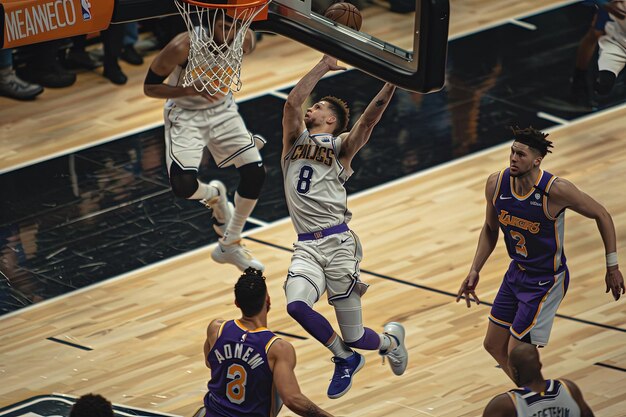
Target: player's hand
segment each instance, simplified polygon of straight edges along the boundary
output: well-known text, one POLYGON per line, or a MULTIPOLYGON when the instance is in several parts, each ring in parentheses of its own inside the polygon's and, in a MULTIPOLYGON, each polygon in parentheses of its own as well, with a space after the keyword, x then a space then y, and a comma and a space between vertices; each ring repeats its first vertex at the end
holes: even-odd
POLYGON ((324 55, 322 59, 322 62, 326 63, 328 66, 330 71, 346 70, 347 68, 342 66, 338 66, 337 59, 332 57, 328 55, 324 55))
POLYGON ((620 20, 623 20, 626 16, 625 11, 621 10, 617 5, 616 2, 610 1, 605 3, 601 6, 605 9, 604 10, 611 14, 613 16, 620 20))
POLYGON ((458 303, 463 295, 464 297, 468 308, 471 307, 472 298, 478 306, 481 302, 475 292, 475 289, 478 284, 479 280, 479 273, 473 270, 472 270, 465 279, 462 283, 457 295, 456 302, 458 303), (470 299, 470 295, 472 296, 470 299))
POLYGON ((626 292, 626 290, 623 277, 617 266, 607 268, 605 279, 606 285, 606 293, 611 292, 615 300, 619 300, 620 296, 626 292))

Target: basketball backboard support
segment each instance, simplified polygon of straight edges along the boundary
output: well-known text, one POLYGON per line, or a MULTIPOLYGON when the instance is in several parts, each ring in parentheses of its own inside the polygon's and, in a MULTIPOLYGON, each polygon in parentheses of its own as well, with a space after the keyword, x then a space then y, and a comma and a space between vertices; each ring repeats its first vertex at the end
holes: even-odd
POLYGON ((311 10, 312 0, 272 0, 269 5, 269 15, 267 20, 253 23, 253 29, 276 33, 290 38, 336 58, 373 76, 408 90, 424 93, 435 91, 444 87, 449 17, 449 0, 416 0, 412 50, 407 50, 369 35, 338 24, 322 15, 311 10))

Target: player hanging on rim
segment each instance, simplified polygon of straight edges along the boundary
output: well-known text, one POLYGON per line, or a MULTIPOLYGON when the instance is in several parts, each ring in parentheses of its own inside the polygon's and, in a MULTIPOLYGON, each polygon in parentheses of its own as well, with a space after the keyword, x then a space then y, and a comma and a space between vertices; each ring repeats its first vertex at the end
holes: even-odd
MULTIPOLYGON (((215 231, 220 237, 218 245, 211 256, 218 263, 231 263, 243 271, 249 267, 263 271, 264 265, 253 257, 241 243, 241 233, 246 221, 257 203, 265 177, 265 170, 259 150, 265 142, 260 136, 252 135, 247 129, 230 90, 220 91, 213 95, 203 90, 199 93, 193 85, 184 87, 182 82, 190 47, 189 33, 178 34, 156 57, 149 68, 144 85, 144 93, 150 97, 167 99, 164 107, 166 162, 172 190, 177 197, 193 200, 199 200, 212 209, 215 231), (233 165, 239 170, 240 182, 234 197, 234 207, 227 199, 227 190, 222 182, 214 180, 206 184, 198 180, 198 168, 206 145, 218 167, 222 168, 233 165), (167 77, 169 82, 162 83, 167 77)), ((232 22, 219 20, 214 22, 216 43, 225 44, 224 33, 228 33, 232 22)), ((249 53, 255 48, 255 34, 248 28, 243 45, 243 53, 249 53)))
POLYGON ((549 135, 529 127, 524 129, 513 128, 513 142, 510 155, 510 167, 493 174, 488 178, 485 189, 486 205, 486 218, 479 238, 478 247, 469 273, 462 283, 457 296, 457 303, 463 295, 469 308, 473 299, 476 303, 480 302, 475 292, 479 279, 479 272, 496 246, 500 227, 503 232, 508 253, 512 260, 493 304, 484 347, 496 360, 509 377, 513 378, 507 366, 508 356, 512 349, 523 342, 542 347, 547 344, 556 311, 567 290, 569 277, 563 246, 565 209, 569 208, 582 215, 595 220, 604 244, 606 255, 606 292, 611 291, 614 299, 618 300, 625 290, 623 277, 618 267, 615 230, 611 216, 603 206, 568 181, 541 170, 540 165, 553 143, 545 138, 549 135))
POLYGON ((353 375, 364 366, 364 357, 353 349, 378 350, 383 357, 388 357, 393 372, 397 375, 404 374, 408 360, 408 355, 404 342, 405 330, 398 322, 387 323, 380 334, 362 325, 361 298, 368 286, 359 279, 362 251, 358 236, 346 226, 351 217, 344 185, 352 173, 351 161, 360 148, 365 145, 392 97, 396 87, 387 82, 367 107, 350 132, 344 133, 348 125, 349 113, 346 103, 336 97, 325 97, 302 113, 302 106, 321 77, 330 71, 343 70, 334 58, 325 55, 318 64, 300 80, 289 94, 284 107, 282 165, 286 198, 290 215, 298 236, 285 285, 288 312, 309 333, 332 352, 335 369, 327 394, 331 398, 339 398, 350 389, 353 375), (335 311, 342 336, 337 335, 326 318, 311 309, 325 292, 335 311))

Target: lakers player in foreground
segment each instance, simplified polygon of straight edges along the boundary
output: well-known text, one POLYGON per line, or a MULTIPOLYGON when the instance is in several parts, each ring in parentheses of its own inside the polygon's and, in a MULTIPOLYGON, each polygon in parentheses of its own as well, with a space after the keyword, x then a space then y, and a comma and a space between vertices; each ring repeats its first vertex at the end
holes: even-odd
POLYGON ((575 383, 566 379, 554 380, 545 380, 541 372, 542 365, 539 359, 539 351, 530 344, 523 344, 515 347, 510 354, 508 366, 509 372, 518 388, 499 395, 493 398, 484 410, 483 417, 538 417, 542 416, 579 417, 594 417, 593 412, 584 400, 581 392, 575 383))
POLYGON ((567 290, 569 282, 569 273, 563 248, 564 228, 564 215, 567 208, 595 220, 604 244, 606 255, 606 272, 605 276, 606 292, 610 291, 616 301, 625 290, 623 278, 618 266, 615 229, 611 216, 604 207, 569 181, 559 178, 540 168, 541 162, 552 146, 552 142, 546 139, 548 135, 531 127, 523 129, 514 128, 510 157, 510 167, 488 177, 485 189, 486 205, 486 219, 479 238, 478 247, 469 274, 462 283, 457 296, 457 303, 463 295, 469 308, 472 299, 480 303, 475 291, 479 280, 479 273, 496 245, 500 228, 503 233, 506 246, 511 262, 493 304, 484 346, 510 377, 514 379, 507 366, 509 352, 519 344, 526 343, 541 347, 547 345, 556 312, 567 290))
POLYGON ((322 410, 301 393, 294 371, 296 363, 295 350, 291 344, 279 338, 267 328, 267 315, 270 309, 270 299, 264 278, 258 270, 249 269, 238 279, 234 289, 236 306, 241 310, 242 315, 240 319, 226 321, 219 319, 214 320, 209 324, 204 349, 206 364, 211 370, 211 378, 208 384, 208 391, 204 399, 204 407, 196 412, 195 417, 212 417, 216 416, 233 417, 271 417, 277 415, 283 403, 298 415, 312 417, 333 417, 328 413, 322 410))
POLYGON ((335 369, 327 394, 331 398, 339 398, 350 389, 353 375, 361 369, 365 361, 363 356, 351 349, 379 350, 380 354, 388 358, 393 372, 397 375, 404 374, 408 359, 404 344, 405 330, 399 323, 386 323, 383 334, 362 326, 361 298, 368 286, 359 279, 362 250, 358 237, 347 225, 351 218, 344 184, 352 174, 351 161, 360 148, 365 145, 395 92, 395 85, 386 83, 356 122, 350 132, 344 133, 348 125, 349 112, 346 103, 336 97, 325 97, 303 112, 302 106, 321 77, 330 71, 346 69, 337 65, 337 60, 325 55, 320 62, 299 81, 289 94, 284 107, 282 165, 286 198, 290 215, 298 236, 285 285, 288 312, 309 333, 332 352, 335 369), (325 292, 335 310, 342 337, 336 334, 327 319, 313 310, 313 306, 325 292))
MULTIPOLYGON (((265 140, 248 132, 230 90, 221 88, 212 95, 207 91, 198 92, 193 85, 183 86, 183 78, 190 48, 190 35, 186 32, 178 35, 156 56, 149 69, 144 84, 144 93, 150 97, 167 99, 164 109, 166 161, 170 181, 174 194, 181 198, 201 201, 213 210, 214 230, 221 238, 211 257, 218 263, 231 263, 243 271, 249 267, 263 271, 263 264, 254 258, 240 242, 242 229, 257 203, 265 177, 265 170, 259 150, 265 140), (227 190, 222 182, 215 180, 206 184, 198 180, 198 168, 206 145, 218 167, 222 168, 234 165, 239 172, 240 182, 234 197, 234 209, 227 199, 227 190)), ((214 25, 214 41, 223 48, 229 47, 227 38, 232 33, 232 22, 218 18, 214 25)), ((249 54, 255 47, 255 33, 248 29, 244 39, 243 52, 249 54)))

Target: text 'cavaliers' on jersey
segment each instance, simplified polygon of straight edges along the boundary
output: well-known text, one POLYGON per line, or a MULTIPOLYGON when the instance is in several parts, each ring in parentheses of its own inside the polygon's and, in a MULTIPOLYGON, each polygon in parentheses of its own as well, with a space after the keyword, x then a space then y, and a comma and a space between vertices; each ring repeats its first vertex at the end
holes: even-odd
POLYGON ((282 405, 273 382, 273 375, 269 365, 267 353, 274 342, 279 339, 274 333, 265 328, 251 330, 247 329, 237 320, 223 322, 218 332, 218 338, 210 350, 207 359, 211 369, 211 379, 208 383, 208 392, 205 397, 204 402, 207 416, 219 416, 236 417, 240 416, 263 417, 272 417, 277 415, 282 405))
POLYGON ((306 129, 294 142, 291 148, 282 161, 285 194, 290 215, 297 233, 309 233, 346 223, 351 219, 351 214, 347 207, 347 195, 344 185, 351 175, 350 170, 343 167, 339 159, 342 139, 327 133, 311 134, 306 129))

